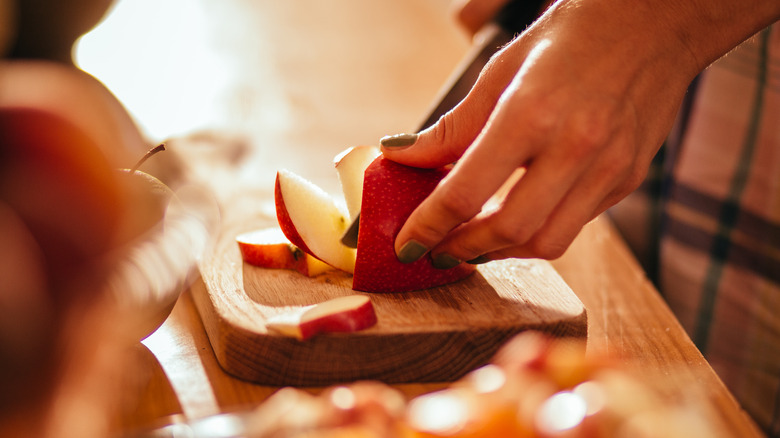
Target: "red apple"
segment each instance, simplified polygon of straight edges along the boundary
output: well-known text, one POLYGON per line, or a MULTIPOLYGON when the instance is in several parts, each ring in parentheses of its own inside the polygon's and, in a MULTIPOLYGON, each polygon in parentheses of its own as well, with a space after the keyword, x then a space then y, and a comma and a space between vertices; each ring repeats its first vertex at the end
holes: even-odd
POLYGON ((334 267, 349 273, 353 273, 355 260, 355 250, 341 244, 340 240, 349 225, 345 209, 323 190, 311 182, 287 170, 282 170, 277 173, 275 188, 275 203, 278 222, 283 233, 292 243, 313 256, 334 267))
POLYGON ((242 257, 245 262, 255 266, 272 269, 288 269, 295 270, 306 276, 312 277, 328 271, 334 268, 305 252, 290 242, 278 227, 270 227, 240 234, 236 238, 242 257))
POLYGON ((376 324, 377 320, 373 305, 369 298, 364 295, 350 295, 332 299, 315 305, 302 308, 295 312, 280 314, 268 319, 266 325, 268 329, 283 335, 297 338, 304 341, 319 333, 354 332, 366 329, 376 324))
POLYGON ((394 249, 394 240, 406 220, 412 212, 432 191, 449 170, 445 168, 433 169, 423 169, 410 167, 399 164, 379 156, 365 171, 356 262, 354 272, 353 289, 368 292, 401 292, 429 288, 457 281, 471 274, 475 269, 473 265, 462 264, 451 269, 443 270, 434 268, 429 257, 425 257, 413 263, 405 264, 398 261, 394 249))

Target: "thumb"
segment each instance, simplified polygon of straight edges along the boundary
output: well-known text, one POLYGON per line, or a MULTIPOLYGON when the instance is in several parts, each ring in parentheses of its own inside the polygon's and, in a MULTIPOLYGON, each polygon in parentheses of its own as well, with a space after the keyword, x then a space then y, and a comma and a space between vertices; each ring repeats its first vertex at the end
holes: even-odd
POLYGON ((401 134, 383 137, 380 141, 382 152, 386 158, 410 166, 426 168, 435 168, 457 161, 478 135, 487 119, 492 108, 473 108, 465 98, 457 107, 447 113, 431 126, 418 134, 401 134))
POLYGON ((380 141, 382 152, 386 158, 410 166, 426 168, 434 168, 455 162, 475 140, 485 126, 501 95, 511 81, 518 69, 522 59, 509 56, 506 52, 512 48, 511 43, 494 56, 481 72, 475 84, 465 98, 451 110, 445 114, 433 125, 417 134, 400 134, 383 137, 380 141), (503 58, 509 58, 510 62, 505 62, 503 58))

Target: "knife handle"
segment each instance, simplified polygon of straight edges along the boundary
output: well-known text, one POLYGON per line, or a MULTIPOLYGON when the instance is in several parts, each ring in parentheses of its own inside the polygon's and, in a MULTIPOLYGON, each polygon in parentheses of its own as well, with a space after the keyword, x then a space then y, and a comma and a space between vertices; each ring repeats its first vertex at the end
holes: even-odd
POLYGON ((540 16, 547 8, 551 4, 551 0, 510 0, 497 14, 492 21, 509 33, 518 34, 522 32, 540 16))
POLYGON ((548 5, 549 0, 511 0, 501 9, 491 22, 484 27, 476 36, 474 44, 461 61, 439 93, 432 108, 418 129, 418 133, 437 122, 439 118, 453 108, 466 96, 473 86, 485 65, 496 52, 531 24, 548 5))

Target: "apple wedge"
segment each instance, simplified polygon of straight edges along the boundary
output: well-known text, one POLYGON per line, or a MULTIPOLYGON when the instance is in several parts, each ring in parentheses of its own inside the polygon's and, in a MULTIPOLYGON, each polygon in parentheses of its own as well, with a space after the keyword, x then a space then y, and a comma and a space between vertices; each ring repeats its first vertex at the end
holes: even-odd
POLYGON ((277 174, 275 186, 275 202, 277 217, 281 229, 290 242, 309 254, 338 269, 350 273, 354 272, 355 257, 356 251, 341 244, 340 239, 349 225, 348 214, 337 202, 323 190, 311 182, 288 170, 280 170, 277 174))
POLYGON ((366 329, 377 323, 377 319, 371 299, 364 295, 350 295, 332 299, 315 305, 303 308, 298 311, 276 315, 267 321, 266 326, 270 331, 286 336, 294 337, 300 340, 306 340, 320 333, 354 332, 366 329))
POLYGON ((380 155, 380 150, 374 146, 361 145, 349 148, 337 155, 334 159, 334 164, 337 171, 349 214, 350 221, 354 221, 360 211, 362 200, 363 183, 365 170, 368 166, 376 157, 380 155))
POLYGON ((432 169, 415 168, 399 164, 380 156, 373 161, 365 171, 357 248, 357 258, 354 271, 353 290, 369 292, 402 292, 429 288, 457 281, 471 274, 476 268, 472 265, 463 263, 451 269, 443 270, 434 268, 430 257, 424 257, 414 263, 404 264, 398 261, 394 249, 394 240, 406 220, 412 212, 433 190, 441 179, 450 171, 446 168, 432 169))
POLYGON ((246 263, 263 268, 295 270, 305 276, 312 277, 334 269, 333 267, 308 254, 290 242, 279 227, 270 227, 240 234, 236 238, 237 243, 243 259, 246 263))

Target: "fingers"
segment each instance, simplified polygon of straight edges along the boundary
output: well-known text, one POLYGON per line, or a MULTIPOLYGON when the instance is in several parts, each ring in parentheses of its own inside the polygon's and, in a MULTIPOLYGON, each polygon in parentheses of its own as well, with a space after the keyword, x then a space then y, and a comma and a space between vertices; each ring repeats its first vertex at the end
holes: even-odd
MULTIPOLYGON (((452 163, 459 159, 489 123, 489 118, 503 91, 512 80, 524 58, 523 47, 519 44, 511 44, 498 52, 484 68, 473 88, 463 101, 431 127, 419 134, 390 136, 382 139, 382 152, 386 158, 411 166, 433 168, 452 163)), ((460 173, 457 166, 423 204, 427 206, 414 211, 396 238, 395 250, 401 262, 413 262, 423 255, 448 232, 457 225, 475 215, 490 196, 515 169, 517 165, 508 165, 500 172, 486 172, 487 178, 479 174, 492 165, 492 160, 474 160, 475 164, 466 168, 465 173, 460 173), (461 182, 451 186, 446 181, 460 174, 455 180, 461 182), (466 183, 471 178, 478 183, 474 184, 466 183)))
POLYGON ((552 17, 572 18, 570 4, 559 3, 491 61, 466 99, 429 129, 417 135, 397 137, 384 144, 383 153, 390 159, 413 166, 434 167, 458 161, 450 173, 410 216, 396 237, 395 248, 401 262, 412 262, 429 251, 436 267, 449 268, 463 261, 480 261, 510 257, 558 258, 576 236, 583 225, 637 187, 650 160, 669 128, 677 100, 668 98, 679 94, 679 88, 650 77, 645 69, 627 63, 612 50, 601 51, 603 35, 585 28, 586 40, 575 39, 576 29, 555 25, 552 17), (486 203, 519 168, 526 171, 495 210, 483 211, 486 203), (657 117, 638 117, 649 107, 657 117))
MULTIPOLYGON (((415 137, 412 146, 384 146, 385 157, 417 166, 438 166, 458 160, 456 166, 431 194, 410 216, 396 238, 395 249, 401 262, 412 262, 430 249, 436 267, 445 268, 483 256, 490 259, 511 256, 554 258, 560 255, 578 233, 580 228, 592 218, 625 178, 624 172, 636 161, 629 141, 614 137, 621 106, 616 99, 594 100, 592 96, 560 91, 560 80, 546 81, 544 77, 531 78, 531 69, 550 44, 545 42, 535 45, 527 57, 505 57, 500 60, 523 59, 523 64, 513 63, 509 68, 517 72, 507 81, 506 64, 495 62, 492 70, 486 69, 482 79, 497 75, 509 84, 499 92, 489 86, 495 82, 478 82, 471 95, 430 129, 415 137), (487 202, 519 168, 526 168, 527 172, 515 185, 497 211, 480 213, 487 202), (484 96, 486 92, 493 92, 490 102, 496 101, 494 108, 475 96, 484 96), (571 108, 571 102, 583 102, 582 106, 571 108)), ((504 50, 508 53, 520 46, 514 45, 504 50)))
POLYGON ((456 260, 467 261, 486 255, 491 259, 504 258, 502 252, 512 251, 513 256, 520 254, 527 257, 556 258, 575 236, 583 222, 588 221, 598 201, 591 196, 590 190, 596 190, 593 184, 583 183, 582 176, 589 171, 590 160, 584 159, 560 160, 553 154, 541 156, 530 165, 526 173, 515 185, 498 209, 463 224, 446 237, 431 253, 435 261, 442 254, 447 254, 456 260))
POLYGON ((488 101, 471 103, 467 97, 455 108, 447 113, 432 126, 418 134, 402 134, 383 137, 380 142, 383 155, 387 158, 405 165, 423 168, 437 168, 457 161, 477 136, 492 110, 492 104, 488 101))
POLYGON ((502 110, 508 101, 499 104, 486 125, 492 129, 483 131, 480 136, 458 162, 448 176, 443 179, 429 197, 421 203, 409 217, 397 236, 395 246, 396 252, 402 262, 413 262, 415 258, 405 259, 409 252, 419 258, 424 251, 434 247, 456 226, 473 218, 516 170, 529 160, 534 147, 517 147, 518 140, 524 146, 522 139, 528 139, 526 126, 518 122, 524 118, 515 117, 515 111, 502 110), (415 251, 406 251, 408 247, 415 248, 415 251))
MULTIPOLYGON (((644 176, 644 172, 635 172, 632 163, 634 158, 625 138, 613 138, 608 142, 609 146, 600 152, 598 158, 589 162, 577 178, 571 179, 562 178, 554 184, 570 187, 555 205, 549 210, 550 204, 544 197, 553 198, 556 194, 549 191, 553 186, 548 179, 550 169, 537 167, 529 169, 527 176, 520 180, 510 193, 501 209, 467 223, 457 229, 431 252, 435 261, 443 253, 459 260, 482 262, 512 257, 554 259, 560 257, 578 234, 582 227, 635 188, 644 176), (548 191, 540 190, 547 187, 548 191)), ((577 171, 570 167, 566 172, 577 171)))
MULTIPOLYGON (((523 78, 523 68, 512 67, 518 74, 511 79, 508 87, 502 87, 503 94, 486 123, 480 122, 485 128, 469 148, 448 176, 444 178, 430 196, 420 204, 410 216, 396 237, 395 248, 401 262, 413 262, 414 258, 404 259, 410 253, 420 257, 425 250, 433 248, 452 230, 461 223, 471 220, 480 211, 487 201, 519 167, 524 166, 537 152, 542 144, 550 141, 549 134, 555 129, 557 108, 543 109, 536 99, 515 95, 523 78), (410 245, 415 251, 404 250, 410 245)), ((450 114, 457 117, 469 103, 468 99, 450 114)), ((410 150, 420 148, 424 133, 410 150)), ((538 49, 534 49, 526 61, 532 62, 538 49)), ((433 127, 447 125, 446 117, 433 127)), ((503 59, 516 59, 511 56, 503 59)), ((547 206, 546 211, 550 210, 552 206, 547 206)), ((504 66, 509 62, 498 64, 504 66)))
POLYGON ((512 257, 554 259, 562 255, 577 235, 583 226, 593 218, 601 199, 590 190, 601 190, 588 183, 577 184, 567 193, 548 215, 535 214, 533 206, 516 198, 503 210, 480 222, 472 221, 460 228, 436 249, 432 256, 436 259, 439 253, 451 254, 453 258, 469 261, 475 259, 485 261, 512 257), (483 248, 492 248, 486 252, 483 248), (525 215, 533 216, 526 219, 525 215), (521 225, 528 222, 527 226, 521 225))
POLYGON ((551 260, 560 257, 572 243, 584 226, 595 218, 603 211, 601 198, 593 193, 594 188, 588 184, 579 184, 574 186, 540 228, 526 241, 514 246, 510 246, 475 257, 477 263, 508 258, 538 258, 551 260))

